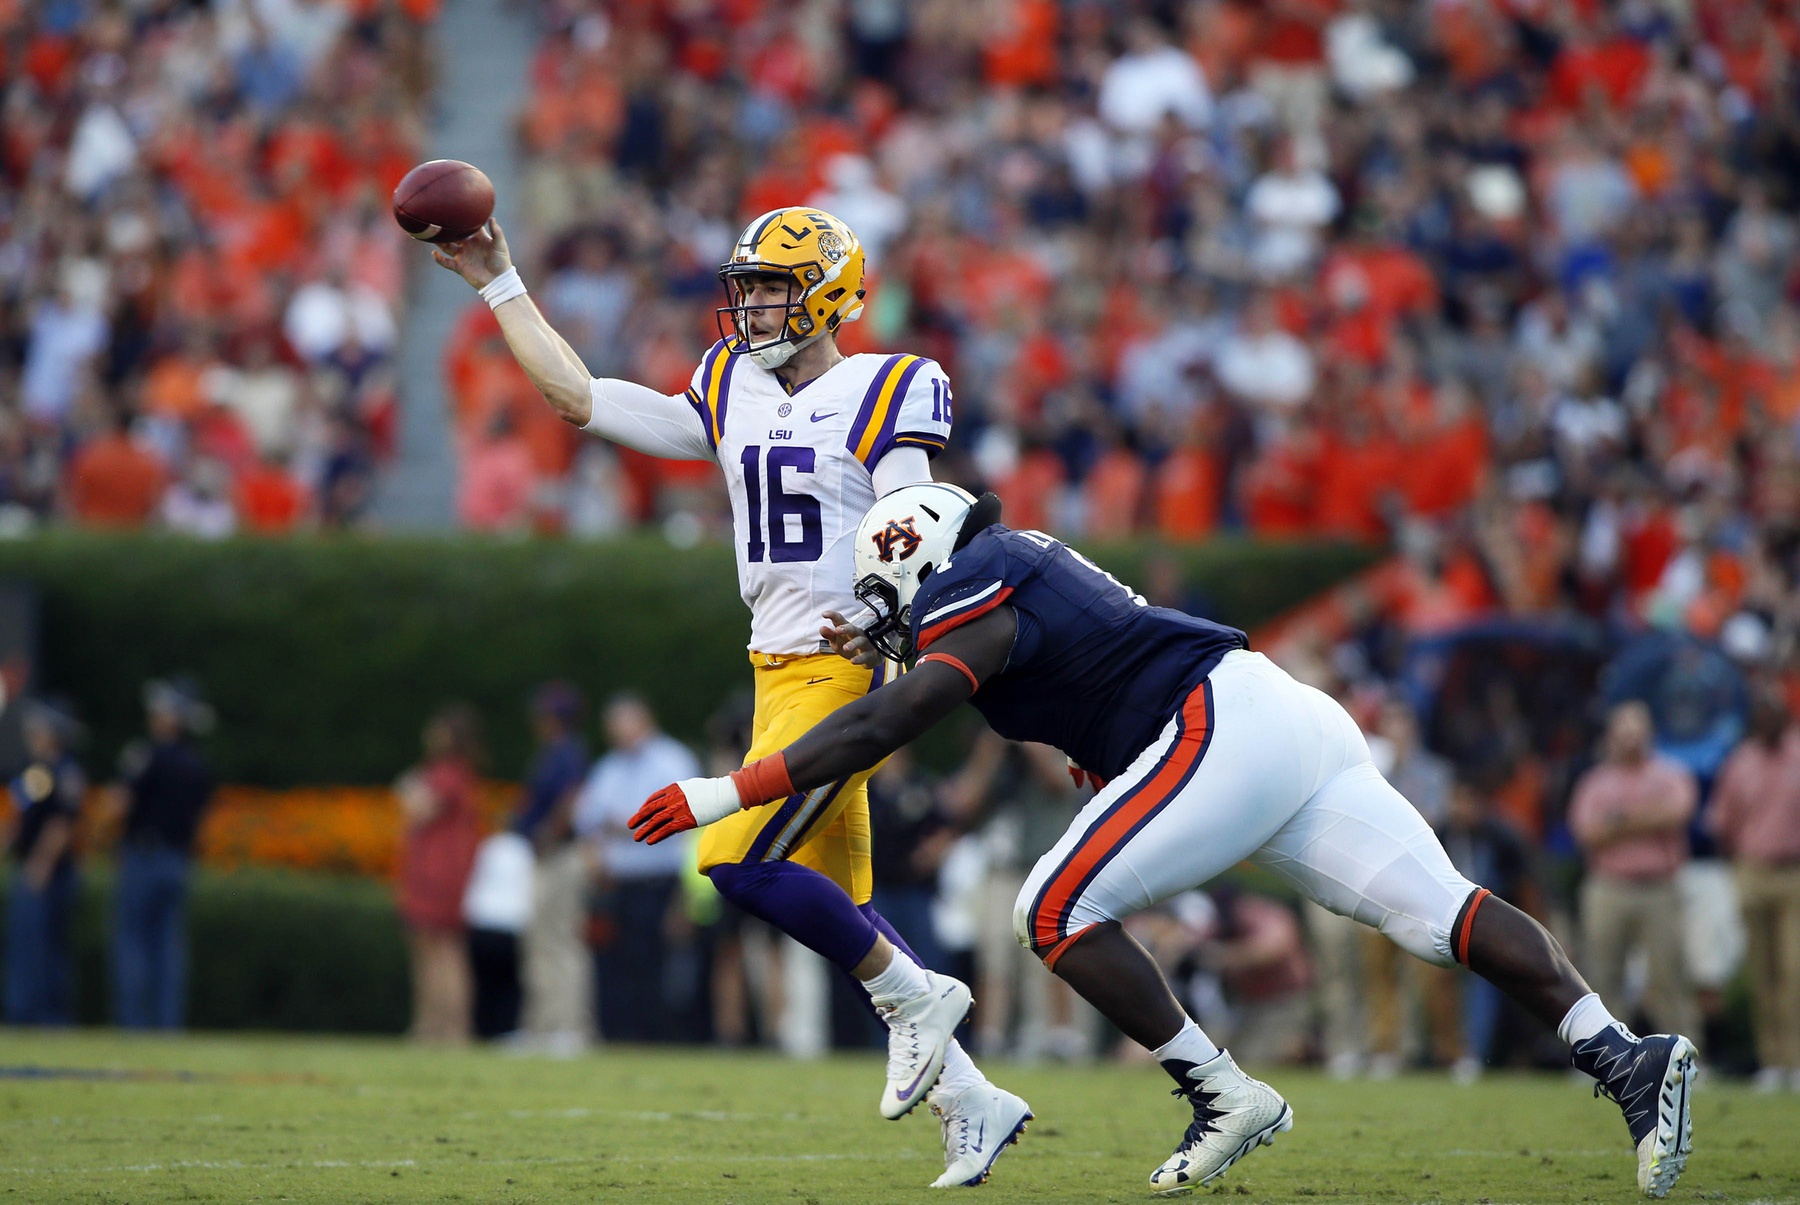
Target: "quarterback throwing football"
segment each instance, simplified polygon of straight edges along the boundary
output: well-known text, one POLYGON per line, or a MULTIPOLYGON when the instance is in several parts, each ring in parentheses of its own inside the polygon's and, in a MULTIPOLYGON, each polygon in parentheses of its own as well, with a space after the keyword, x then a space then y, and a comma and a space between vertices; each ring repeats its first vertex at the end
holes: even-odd
MULTIPOLYGON (((790 207, 761 215, 745 229, 719 272, 727 297, 717 314, 721 338, 702 359, 685 394, 670 396, 624 380, 594 378, 528 298, 498 223, 433 253, 438 263, 462 275, 490 305, 517 360, 559 416, 582 429, 660 458, 716 461, 724 472, 732 504, 740 591, 753 616, 749 655, 756 681, 752 764, 759 764, 832 712, 880 686, 888 666, 874 657, 858 663, 838 657, 817 628, 822 615, 839 624, 851 609, 855 526, 878 497, 930 479, 929 458, 945 446, 953 423, 950 385, 937 363, 912 355, 842 355, 835 342, 841 324, 858 318, 864 303, 864 253, 854 234, 831 214, 790 207)), ((889 1029, 889 1063, 880 1111, 892 1120, 926 1101, 942 1123, 946 1168, 938 1187, 979 1183, 1032 1116, 1025 1101, 990 1084, 950 1036, 972 1003, 967 985, 919 966, 903 940, 871 906, 870 828, 866 784, 874 761, 783 795, 778 806, 724 817, 700 838, 699 864, 727 899, 786 932, 860 980, 889 1029)), ((762 801, 776 798, 766 780, 757 789, 762 801)))
POLYGON ((1416 956, 1443 967, 1460 963, 1494 983, 1570 1043, 1571 1061, 1621 1106, 1636 1149, 1640 1189, 1663 1197, 1683 1170, 1691 1144, 1688 1099, 1696 1050, 1685 1036, 1631 1034, 1585 984, 1553 937, 1531 918, 1460 876, 1418 812, 1379 774, 1358 727, 1339 704, 1249 650, 1244 633, 1147 602, 1055 538, 998 524, 999 501, 940 484, 914 484, 884 496, 867 515, 857 539, 857 595, 876 615, 866 632, 840 623, 824 634, 851 659, 920 654, 913 672, 832 714, 798 741, 728 777, 687 780, 658 791, 630 821, 640 839, 653 841, 698 824, 716 824, 872 765, 968 700, 1002 737, 1053 744, 1105 785, 1030 875, 1014 906, 1015 935, 1131 1038, 1150 1048, 1192 1105, 1193 1119, 1176 1151, 1149 1177, 1156 1191, 1179 1192, 1206 1184, 1293 1124, 1293 1111, 1275 1089, 1242 1073, 1179 1006, 1156 963, 1119 925, 1124 917, 1209 880, 1248 857, 1324 907, 1372 926, 1416 956))

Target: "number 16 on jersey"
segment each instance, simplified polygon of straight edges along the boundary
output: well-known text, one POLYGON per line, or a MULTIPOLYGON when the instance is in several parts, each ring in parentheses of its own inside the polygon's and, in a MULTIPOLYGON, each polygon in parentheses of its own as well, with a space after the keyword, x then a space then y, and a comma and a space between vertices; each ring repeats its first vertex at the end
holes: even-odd
POLYGON ((810 475, 816 470, 815 449, 809 446, 774 445, 765 449, 759 445, 747 445, 740 456, 748 511, 748 537, 747 560, 752 563, 767 561, 778 563, 817 561, 823 553, 822 511, 820 501, 812 495, 784 490, 783 469, 810 475), (764 499, 768 516, 765 540, 764 499))

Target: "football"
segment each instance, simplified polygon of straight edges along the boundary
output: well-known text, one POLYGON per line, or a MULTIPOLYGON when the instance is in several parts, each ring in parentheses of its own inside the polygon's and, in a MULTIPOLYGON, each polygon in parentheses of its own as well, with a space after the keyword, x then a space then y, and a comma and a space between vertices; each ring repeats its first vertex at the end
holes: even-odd
POLYGON ((454 242, 466 238, 481 228, 492 214, 495 200, 493 185, 484 172, 469 163, 441 158, 417 165, 404 176, 393 194, 393 216, 404 231, 413 238, 432 243, 454 242))

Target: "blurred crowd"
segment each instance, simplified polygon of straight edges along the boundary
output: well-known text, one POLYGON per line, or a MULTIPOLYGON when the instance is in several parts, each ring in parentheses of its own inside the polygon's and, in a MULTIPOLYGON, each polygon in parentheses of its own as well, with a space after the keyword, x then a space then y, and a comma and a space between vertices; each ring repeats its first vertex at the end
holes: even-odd
POLYGON ((353 525, 366 508, 374 466, 391 451, 396 414, 391 362, 402 305, 403 238, 388 213, 392 187, 417 158, 433 83, 427 35, 436 0, 61 0, 0 6, 0 517, 0 532, 17 535, 60 520, 105 527, 158 527, 205 536, 353 525))
MULTIPOLYGON (((1800 325, 1795 183, 1800 177, 1800 19, 1788 4, 1747 0, 1218 0, 635 4, 616 0, 551 0, 520 126, 523 225, 513 238, 534 294, 592 369, 679 393, 715 333, 716 267, 747 216, 800 201, 830 209, 857 229, 873 265, 868 311, 841 333, 846 351, 911 349, 941 360, 957 387, 957 431, 937 473, 1001 493, 1013 522, 1069 536, 1323 535, 1394 544, 1413 568, 1404 608, 1410 628, 1431 631, 1486 613, 1633 615, 1713 636, 1739 610, 1756 609, 1791 643, 1800 488, 1800 325)), ((714 472, 617 452, 560 428, 509 363, 491 316, 471 303, 450 373, 462 433, 465 522, 481 528, 544 526, 593 535, 652 520, 682 539, 727 531, 727 508, 714 472)))

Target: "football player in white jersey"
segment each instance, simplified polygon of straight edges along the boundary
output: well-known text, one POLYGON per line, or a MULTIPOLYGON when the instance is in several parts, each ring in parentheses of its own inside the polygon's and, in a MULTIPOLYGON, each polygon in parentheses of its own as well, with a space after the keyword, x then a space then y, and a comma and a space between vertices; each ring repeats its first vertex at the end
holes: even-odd
MULTIPOLYGON (((835 342, 839 326, 860 316, 865 295, 863 250, 852 232, 828 213, 795 207, 765 213, 748 225, 719 272, 727 300, 717 313, 721 338, 705 355, 684 395, 670 396, 624 380, 594 378, 528 298, 498 224, 433 252, 437 263, 460 274, 488 301, 517 360, 560 417, 584 430, 661 458, 716 461, 725 474, 732 504, 741 595, 753 613, 750 657, 755 677, 756 715, 748 765, 783 747, 836 709, 880 685, 887 668, 860 666, 836 655, 824 639, 853 610, 853 545, 859 520, 879 496, 930 479, 929 458, 947 444, 953 405, 949 382, 936 362, 910 355, 842 355, 835 342)), ((742 812, 702 834, 698 862, 726 898, 780 928, 860 980, 889 1029, 889 1062, 880 1111, 895 1120, 925 1099, 942 1124, 947 1169, 934 1186, 978 1185, 1032 1116, 1024 1100, 989 1083, 951 1036, 972 1002, 965 984, 919 966, 899 934, 871 907, 870 830, 865 772, 805 792, 787 791, 781 807, 742 812)))

